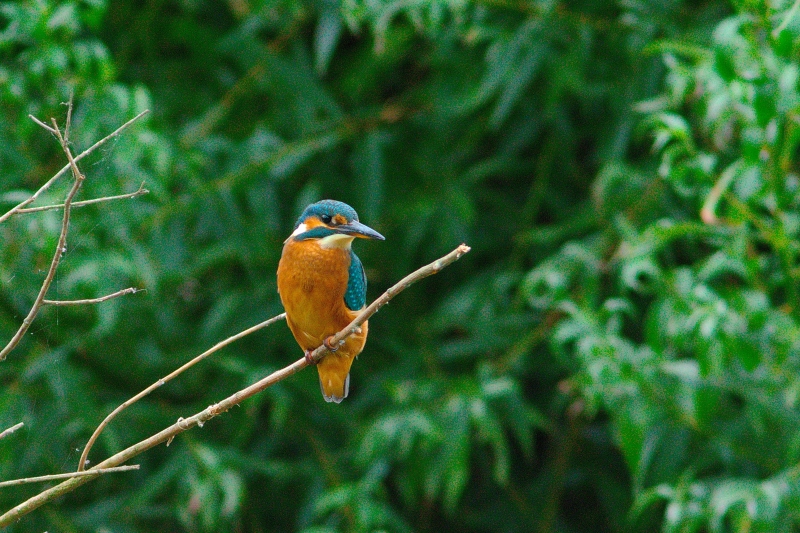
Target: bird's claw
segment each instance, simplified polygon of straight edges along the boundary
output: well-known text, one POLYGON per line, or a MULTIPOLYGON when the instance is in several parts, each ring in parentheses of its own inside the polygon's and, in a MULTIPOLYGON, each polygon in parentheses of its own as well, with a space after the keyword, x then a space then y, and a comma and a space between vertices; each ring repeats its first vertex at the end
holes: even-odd
POLYGON ((334 352, 338 350, 339 346, 338 342, 335 346, 331 342, 332 336, 331 336, 324 339, 323 344, 329 351, 334 352))
MULTIPOLYGON (((339 348, 339 344, 334 345, 331 341, 333 335, 323 340, 323 344, 328 351, 332 352, 336 352, 339 348)), ((305 350, 305 358, 306 362, 310 365, 316 365, 317 363, 312 356, 312 350, 305 350)))

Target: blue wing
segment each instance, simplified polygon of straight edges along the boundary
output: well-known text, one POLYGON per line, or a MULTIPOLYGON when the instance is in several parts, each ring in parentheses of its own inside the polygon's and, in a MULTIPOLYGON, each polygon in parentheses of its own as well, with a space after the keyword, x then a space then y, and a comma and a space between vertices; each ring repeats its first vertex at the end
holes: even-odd
POLYGON ((345 303, 349 310, 356 311, 362 309, 366 303, 366 298, 367 282, 363 266, 356 254, 351 249, 351 262, 349 268, 349 276, 347 288, 344 297, 345 303))

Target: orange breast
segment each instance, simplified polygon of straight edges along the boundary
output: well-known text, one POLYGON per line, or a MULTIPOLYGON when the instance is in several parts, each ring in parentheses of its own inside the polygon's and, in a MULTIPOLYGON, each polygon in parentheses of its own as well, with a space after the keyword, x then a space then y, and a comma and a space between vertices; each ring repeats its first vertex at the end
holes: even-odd
MULTIPOLYGON (((348 270, 350 263, 350 250, 333 248, 324 250, 313 240, 295 241, 290 239, 284 247, 277 274, 278 291, 287 315, 287 322, 297 342, 303 350, 313 350, 322 344, 325 339, 347 326, 358 313, 347 308, 343 300, 348 281, 348 270)), ((353 360, 363 349, 367 335, 367 322, 359 331, 347 338, 344 345, 321 360, 318 366, 321 387, 326 400, 338 402, 347 395, 348 376, 353 360)))

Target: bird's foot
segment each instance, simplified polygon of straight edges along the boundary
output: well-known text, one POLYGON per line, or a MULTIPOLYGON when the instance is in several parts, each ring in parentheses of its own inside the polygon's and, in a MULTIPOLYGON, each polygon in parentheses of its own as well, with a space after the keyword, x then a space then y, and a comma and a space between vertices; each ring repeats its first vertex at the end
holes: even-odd
POLYGON ((334 344, 330 340, 334 337, 332 336, 326 338, 323 342, 323 344, 329 351, 334 352, 338 350, 340 345, 337 343, 334 347, 334 344))
POLYGON ((313 359, 312 354, 312 350, 305 350, 305 358, 306 362, 310 365, 315 365, 318 363, 313 359))

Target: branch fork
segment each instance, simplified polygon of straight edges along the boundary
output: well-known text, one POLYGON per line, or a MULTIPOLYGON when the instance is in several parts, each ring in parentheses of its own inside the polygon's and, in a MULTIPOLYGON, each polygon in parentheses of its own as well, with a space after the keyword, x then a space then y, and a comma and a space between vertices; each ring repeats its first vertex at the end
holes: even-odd
POLYGON ((130 125, 149 111, 144 111, 74 158, 70 148, 69 135, 72 119, 73 103, 71 97, 67 105, 66 125, 62 133, 55 118, 51 119, 52 127, 31 115, 31 119, 56 137, 69 163, 57 173, 32 195, 0 217, 0 224, 16 214, 27 213, 52 209, 63 209, 63 214, 61 228, 58 241, 45 278, 31 308, 13 337, 0 351, 0 363, 19 344, 38 314, 43 305, 78 305, 102 302, 126 294, 133 294, 138 289, 130 288, 95 299, 67 301, 46 300, 45 297, 51 285, 60 262, 65 252, 72 206, 85 205, 123 198, 132 198, 144 194, 148 191, 141 186, 138 191, 125 195, 101 198, 79 202, 73 202, 85 178, 77 166, 77 162, 111 139, 117 136, 130 125), (33 208, 25 208, 38 198, 40 194, 48 189, 66 170, 71 170, 74 180, 72 186, 67 194, 63 204, 33 208))

